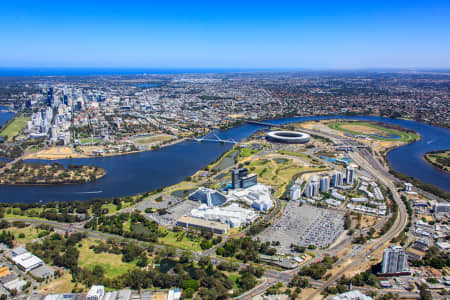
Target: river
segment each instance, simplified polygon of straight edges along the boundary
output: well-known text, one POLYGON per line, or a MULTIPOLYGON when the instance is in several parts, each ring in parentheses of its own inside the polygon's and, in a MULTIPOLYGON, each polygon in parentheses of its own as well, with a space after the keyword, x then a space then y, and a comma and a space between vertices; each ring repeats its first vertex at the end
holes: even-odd
MULTIPOLYGON (((221 154, 230 149, 233 145, 210 142, 199 143, 192 141, 186 141, 154 151, 150 151, 127 155, 96 158, 84 158, 57 160, 64 164, 91 164, 104 168, 107 172, 106 176, 95 182, 77 185, 27 186, 0 186, 0 202, 16 202, 31 203, 39 201, 66 201, 85 200, 97 198, 118 197, 140 193, 177 183, 217 159, 221 154)), ((445 190, 450 191, 450 175, 440 171, 423 161, 422 156, 425 152, 450 148, 450 130, 440 128, 417 122, 404 120, 367 116, 350 118, 359 120, 378 121, 395 124, 414 130, 420 134, 422 138, 420 141, 397 148, 389 153, 388 159, 395 170, 408 175, 416 177, 423 181, 432 183, 445 190)), ((246 124, 216 133, 223 139, 241 140, 248 137, 265 126, 251 124, 246 124)), ((283 124, 302 121, 337 118, 346 118, 338 116, 329 117, 300 117, 275 120, 267 122, 273 124, 283 124)), ((6 122, 11 116, 2 118, 0 113, 0 122, 6 122)), ((42 160, 42 162, 55 162, 42 160)))

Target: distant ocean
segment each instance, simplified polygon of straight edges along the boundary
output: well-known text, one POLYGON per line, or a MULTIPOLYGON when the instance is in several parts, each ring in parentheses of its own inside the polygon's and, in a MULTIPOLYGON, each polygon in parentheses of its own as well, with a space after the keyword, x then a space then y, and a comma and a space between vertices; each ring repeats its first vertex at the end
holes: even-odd
POLYGON ((185 69, 163 69, 141 68, 0 68, 0 77, 17 77, 40 76, 76 76, 99 75, 120 75, 165 74, 205 73, 217 73, 240 72, 246 72, 275 71, 268 69, 203 69, 199 68, 185 69))
POLYGON ((132 75, 155 74, 190 74, 221 73, 270 72, 334 72, 338 73, 347 72, 400 72, 413 73, 417 72, 446 74, 450 73, 449 69, 426 69, 413 71, 405 69, 341 69, 325 69, 291 68, 204 68, 106 68, 78 68, 72 67, 44 68, 32 67, 28 68, 14 67, 0 67, 0 77, 19 77, 42 76, 67 76, 112 75, 132 75))

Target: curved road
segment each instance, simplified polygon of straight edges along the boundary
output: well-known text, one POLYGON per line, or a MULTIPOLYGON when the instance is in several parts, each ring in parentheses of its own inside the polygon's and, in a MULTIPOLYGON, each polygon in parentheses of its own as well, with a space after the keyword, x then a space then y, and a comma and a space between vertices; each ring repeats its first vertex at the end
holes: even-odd
MULTIPOLYGON (((358 152, 353 152, 350 156, 358 165, 376 177, 384 185, 389 188, 393 196, 393 200, 398 204, 398 216, 393 225, 384 235, 374 242, 366 247, 367 248, 353 258, 351 263, 342 269, 328 280, 310 296, 313 297, 317 295, 325 289, 335 283, 344 273, 352 268, 356 265, 364 263, 368 255, 370 255, 379 248, 403 231, 406 226, 408 221, 408 217, 406 208, 401 200, 396 188, 388 176, 379 165, 373 165, 360 156, 358 152)), ((338 265, 344 262, 341 260, 336 263, 338 265)), ((377 164, 376 159, 371 162, 377 164)))

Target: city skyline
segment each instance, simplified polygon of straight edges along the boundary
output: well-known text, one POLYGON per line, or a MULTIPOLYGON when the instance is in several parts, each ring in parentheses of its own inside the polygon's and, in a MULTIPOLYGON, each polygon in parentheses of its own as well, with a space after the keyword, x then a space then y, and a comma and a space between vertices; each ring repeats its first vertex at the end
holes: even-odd
POLYGON ((361 3, 353 1, 342 3, 323 2, 319 4, 279 2, 275 3, 257 2, 214 4, 199 1, 187 4, 179 2, 163 3, 142 3, 135 1, 120 3, 99 1, 93 4, 81 0, 75 5, 49 1, 37 4, 30 1, 0 4, 0 32, 3 38, 3 46, 0 50, 0 67, 152 68, 161 69, 205 68, 234 69, 354 69, 377 68, 436 68, 441 69, 450 67, 450 42, 448 36, 450 4, 443 1, 435 1, 432 5, 423 1, 361 3))

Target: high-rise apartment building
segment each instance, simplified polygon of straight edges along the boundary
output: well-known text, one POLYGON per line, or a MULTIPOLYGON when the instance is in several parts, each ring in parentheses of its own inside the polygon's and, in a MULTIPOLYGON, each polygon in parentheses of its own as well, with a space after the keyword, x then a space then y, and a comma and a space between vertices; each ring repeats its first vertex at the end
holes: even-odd
POLYGON ((320 192, 328 192, 330 187, 330 180, 328 176, 325 176, 320 179, 320 192))
POLYGON ((355 171, 353 167, 351 166, 347 166, 346 171, 346 184, 348 185, 352 185, 354 181, 354 175, 355 171))
POLYGON ((333 174, 332 181, 332 186, 336 187, 343 186, 343 173, 341 172, 337 172, 333 174))

